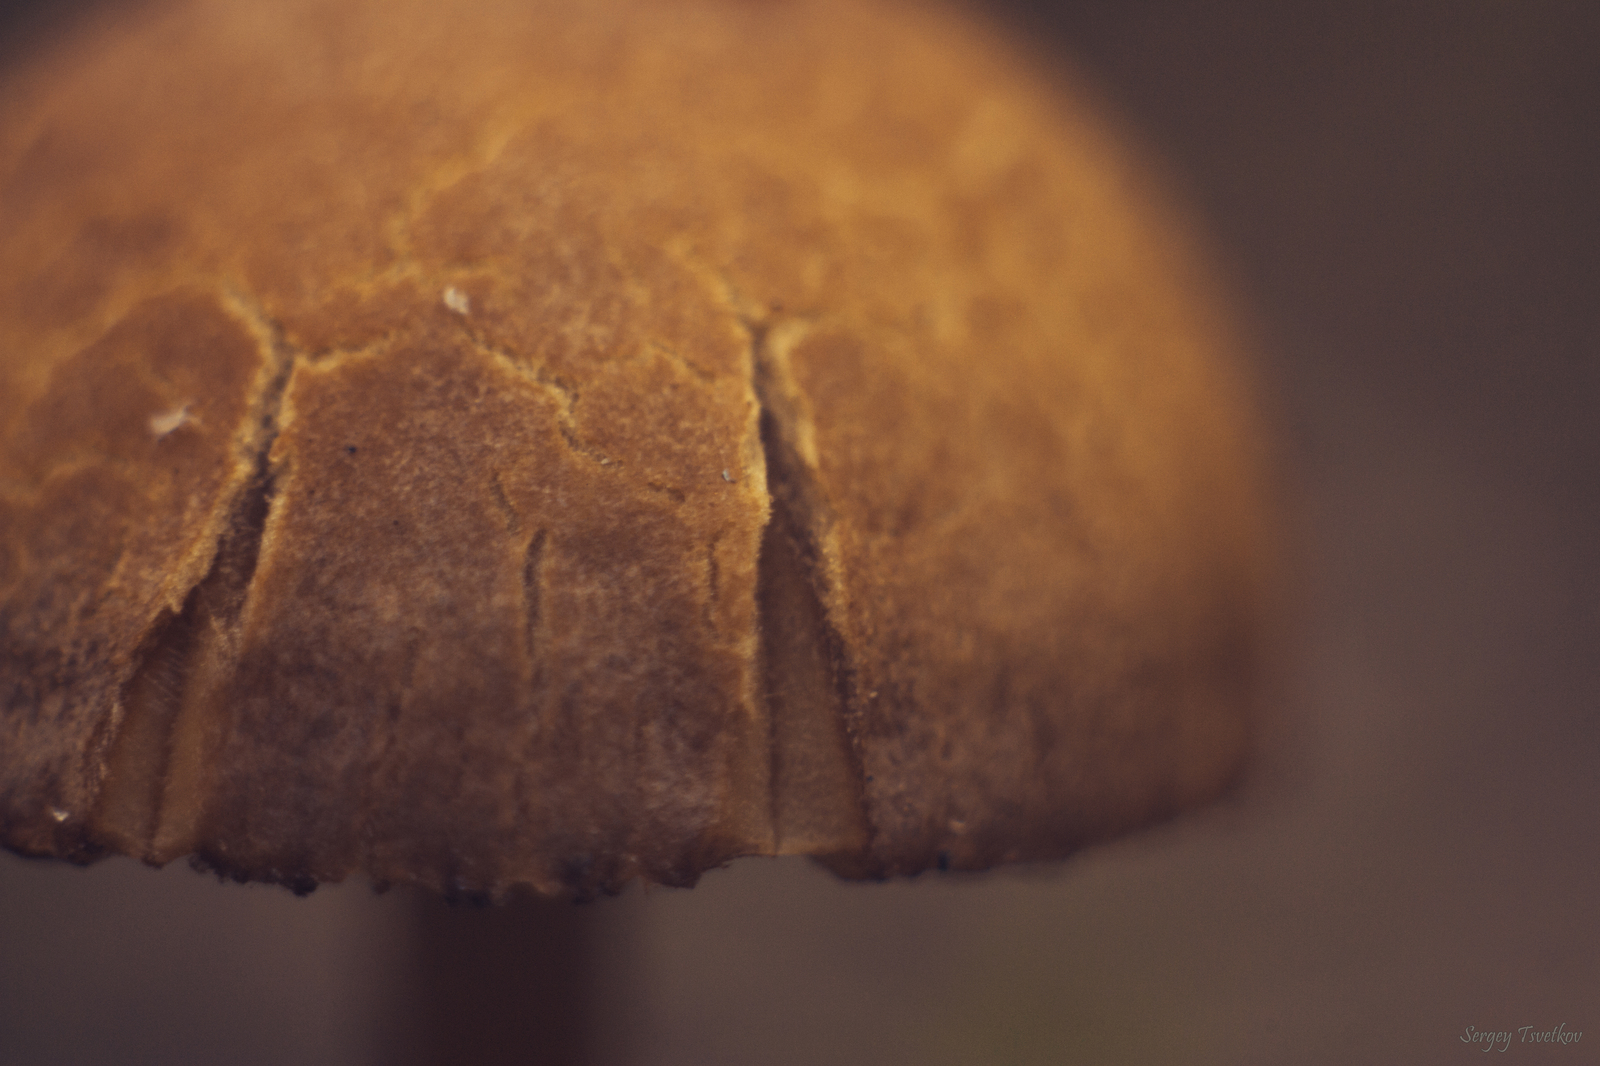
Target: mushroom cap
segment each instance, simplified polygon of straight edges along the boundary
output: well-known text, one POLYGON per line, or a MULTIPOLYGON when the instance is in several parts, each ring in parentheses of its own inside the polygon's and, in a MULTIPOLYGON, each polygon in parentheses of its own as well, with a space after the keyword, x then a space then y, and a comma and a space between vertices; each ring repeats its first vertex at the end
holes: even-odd
POLYGON ((1245 762, 1270 543, 1260 434, 1230 328, 1183 235, 1128 155, 1071 90, 1037 75, 1006 40, 955 8, 853 0, 470 0, 159 1, 88 20, 0 78, 0 839, 15 851, 86 861, 113 850, 161 863, 186 854, 226 875, 305 888, 352 874, 492 897, 513 886, 586 897, 640 878, 679 885, 738 855, 807 853, 864 879, 1053 858, 1220 795, 1245 762))

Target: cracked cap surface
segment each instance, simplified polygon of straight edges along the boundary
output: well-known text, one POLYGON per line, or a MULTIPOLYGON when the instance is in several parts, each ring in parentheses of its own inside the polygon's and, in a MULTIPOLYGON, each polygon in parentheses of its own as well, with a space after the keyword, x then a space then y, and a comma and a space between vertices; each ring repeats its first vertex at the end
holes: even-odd
POLYGON ((741 854, 812 853, 851 877, 1053 858, 1220 794, 1242 766, 1267 553, 1258 434, 1210 296, 1114 142, 1070 98, 1030 76, 1002 41, 945 8, 829 0, 570 3, 172 0, 103 16, 5 76, 0 109, 0 840, 15 851, 88 860, 110 848, 160 863, 188 853, 225 874, 304 887, 356 873, 463 894, 607 892, 636 876, 676 885, 741 854))

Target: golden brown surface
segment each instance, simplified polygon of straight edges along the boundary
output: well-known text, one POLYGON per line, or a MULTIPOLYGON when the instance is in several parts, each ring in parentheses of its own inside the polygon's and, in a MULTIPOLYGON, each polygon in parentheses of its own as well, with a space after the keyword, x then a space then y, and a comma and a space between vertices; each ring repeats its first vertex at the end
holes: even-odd
POLYGON ((999 41, 943 9, 827 0, 240 4, 200 0, 151 5, 86 27, 0 84, 0 840, 16 850, 86 859, 109 847, 160 862, 191 852, 224 873, 303 886, 356 873, 462 893, 607 891, 635 876, 676 884, 741 853, 807 852, 856 877, 1052 857, 1218 794, 1244 758, 1263 549, 1257 442, 1222 329, 1114 146, 1077 107, 1026 75, 999 41))

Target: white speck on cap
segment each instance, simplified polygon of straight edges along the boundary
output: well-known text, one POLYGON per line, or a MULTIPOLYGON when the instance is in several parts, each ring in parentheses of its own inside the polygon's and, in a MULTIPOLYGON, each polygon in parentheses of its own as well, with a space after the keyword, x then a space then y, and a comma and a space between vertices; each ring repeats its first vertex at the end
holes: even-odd
POLYGON ((470 300, 466 293, 453 286, 448 286, 443 291, 442 298, 446 308, 463 316, 470 314, 470 300))
POLYGON ((157 440, 161 440, 182 426, 192 421, 189 412, 191 404, 186 402, 170 410, 153 415, 149 420, 149 428, 157 440))

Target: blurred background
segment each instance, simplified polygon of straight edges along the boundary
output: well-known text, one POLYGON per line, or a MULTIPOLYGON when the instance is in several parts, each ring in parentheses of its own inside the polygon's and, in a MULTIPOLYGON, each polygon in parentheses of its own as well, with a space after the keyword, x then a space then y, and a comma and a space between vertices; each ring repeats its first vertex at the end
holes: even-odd
MULTIPOLYGON (((1301 539, 1302 607, 1276 696, 1283 720, 1257 776, 1232 802, 1054 867, 875 886, 846 885, 802 861, 742 860, 687 891, 637 891, 595 905, 456 911, 409 894, 343 885, 300 900, 277 888, 224 886, 179 864, 159 873, 120 859, 85 870, 0 855, 0 1064, 582 1062, 629 1064, 808 1063, 1444 1063, 1484 1051, 1460 1039, 1466 1030, 1582 1030, 1578 1045, 1510 1044, 1518 1061, 1596 1062, 1600 1012, 1600 288, 1600 5, 1526 0, 1364 2, 998 0, 988 5, 1030 39, 1043 60, 1084 78, 1167 168, 1170 185, 1197 213, 1258 328, 1301 539)), ((29 29, 83 5, 0 0, 0 60, 25 47, 29 29)))

